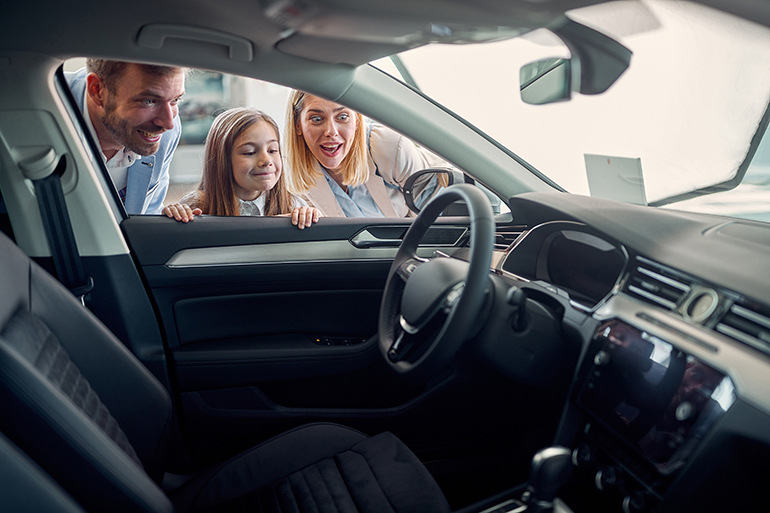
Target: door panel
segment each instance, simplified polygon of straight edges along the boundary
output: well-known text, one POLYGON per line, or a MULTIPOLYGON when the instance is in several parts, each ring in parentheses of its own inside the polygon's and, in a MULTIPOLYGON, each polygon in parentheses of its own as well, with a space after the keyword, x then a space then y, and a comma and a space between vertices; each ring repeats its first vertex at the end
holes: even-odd
MULTIPOLYGON (((298 230, 285 218, 228 218, 202 217, 185 225, 160 216, 133 216, 121 224, 161 320, 174 394, 180 406, 180 424, 194 457, 205 461, 218 459, 293 426, 310 421, 335 421, 363 429, 377 425, 376 431, 396 426, 407 439, 418 405, 445 392, 445 379, 432 382, 405 380, 391 371, 381 358, 376 338, 380 299, 397 243, 409 227, 409 221, 394 220, 368 221, 326 218, 309 229, 298 230)), ((422 250, 427 256, 437 249, 451 254, 466 232, 465 226, 446 223, 429 231, 431 246, 422 250)))

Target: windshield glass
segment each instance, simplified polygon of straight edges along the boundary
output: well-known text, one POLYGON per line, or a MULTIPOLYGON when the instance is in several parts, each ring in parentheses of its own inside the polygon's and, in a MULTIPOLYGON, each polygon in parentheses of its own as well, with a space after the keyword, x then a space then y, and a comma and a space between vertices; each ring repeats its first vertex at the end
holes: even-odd
POLYGON ((499 142, 570 193, 610 197, 625 201, 739 216, 770 221, 770 152, 766 141, 753 158, 754 165, 743 178, 747 158, 770 101, 770 31, 765 27, 694 4, 679 2, 615 2, 570 12, 570 18, 617 39, 633 52, 630 67, 607 92, 597 95, 573 95, 571 100, 547 105, 525 105, 518 92, 520 67, 538 59, 570 56, 569 50, 554 34, 542 29, 519 38, 480 45, 449 46, 431 45, 399 54, 399 68, 388 58, 372 64, 415 86, 499 142), (731 189, 743 179, 743 184, 736 189, 693 200, 681 201, 704 193, 699 190, 720 184, 720 189, 731 189))

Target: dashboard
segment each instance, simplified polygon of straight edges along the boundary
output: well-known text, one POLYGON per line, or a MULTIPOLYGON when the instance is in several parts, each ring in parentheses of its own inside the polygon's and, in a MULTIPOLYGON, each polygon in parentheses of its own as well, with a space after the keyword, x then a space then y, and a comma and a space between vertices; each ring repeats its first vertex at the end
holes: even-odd
POLYGON ((591 198, 535 193, 510 199, 514 221, 528 227, 507 249, 494 270, 516 288, 526 290, 529 302, 562 306, 548 308, 560 318, 559 332, 575 337, 581 348, 556 442, 571 449, 575 472, 562 492, 566 503, 576 511, 738 511, 751 506, 769 477, 766 469, 751 472, 745 462, 750 458, 770 456, 770 318, 770 263, 764 238, 770 243, 770 229, 760 223, 731 223, 723 219, 612 204, 591 198))

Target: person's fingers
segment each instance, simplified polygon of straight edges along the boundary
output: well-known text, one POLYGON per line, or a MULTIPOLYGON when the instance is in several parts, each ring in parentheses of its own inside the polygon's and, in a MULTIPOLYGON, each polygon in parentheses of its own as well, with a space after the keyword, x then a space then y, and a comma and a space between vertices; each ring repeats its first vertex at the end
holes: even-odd
POLYGON ((311 224, 308 221, 308 207, 302 206, 304 207, 300 207, 298 217, 298 223, 297 225, 299 229, 303 229, 311 224))
POLYGON ((186 223, 193 220, 195 215, 199 215, 203 212, 199 208, 191 209, 189 205, 176 203, 167 206, 163 209, 163 213, 167 216, 181 222, 186 223))
POLYGON ((186 205, 182 205, 183 209, 183 215, 182 213, 183 221, 184 222, 192 221, 194 218, 193 210, 188 205, 184 204, 186 205))
POLYGON ((293 225, 298 226, 300 216, 299 211, 300 213, 300 207, 296 207, 292 210, 291 215, 291 221, 293 225))

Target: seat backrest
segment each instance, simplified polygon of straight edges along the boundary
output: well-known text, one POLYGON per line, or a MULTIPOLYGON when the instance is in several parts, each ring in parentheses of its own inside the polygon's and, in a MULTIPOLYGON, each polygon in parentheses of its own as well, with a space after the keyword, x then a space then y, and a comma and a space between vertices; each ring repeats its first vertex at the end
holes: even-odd
POLYGON ((56 280, 31 260, 4 235, 0 234, 0 388, 0 430, 88 510, 172 511, 171 503, 157 484, 162 469, 164 443, 172 422, 171 402, 166 390, 114 336, 56 280))
POLYGON ((37 513, 85 513, 71 497, 35 463, 4 436, 0 434, 0 495, 0 504, 4 513, 21 513, 33 511, 37 513))

